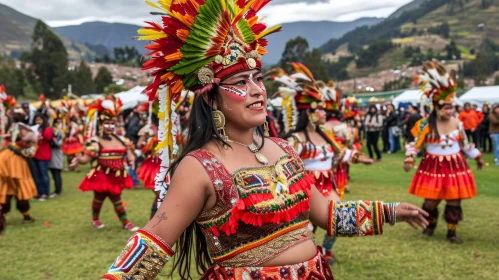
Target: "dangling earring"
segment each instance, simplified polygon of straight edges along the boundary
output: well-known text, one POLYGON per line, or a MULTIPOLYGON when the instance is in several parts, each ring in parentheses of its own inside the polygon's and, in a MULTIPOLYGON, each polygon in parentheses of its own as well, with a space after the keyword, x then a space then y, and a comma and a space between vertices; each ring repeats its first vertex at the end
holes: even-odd
MULTIPOLYGON (((228 140, 228 136, 226 135, 225 128, 225 118, 224 114, 220 111, 218 110, 214 110, 213 112, 212 110, 212 115, 215 125, 215 127, 219 133, 223 141, 227 142, 228 140)), ((227 149, 227 148, 224 144, 224 148, 227 149)))
POLYGON ((264 137, 270 137, 269 130, 268 122, 266 121, 263 126, 264 128, 264 137))

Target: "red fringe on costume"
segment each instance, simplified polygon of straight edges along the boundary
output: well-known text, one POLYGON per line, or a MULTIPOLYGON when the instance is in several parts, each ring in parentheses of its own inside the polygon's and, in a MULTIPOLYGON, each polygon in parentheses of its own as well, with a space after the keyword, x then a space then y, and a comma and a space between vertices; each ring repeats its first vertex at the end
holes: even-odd
POLYGON ((82 144, 77 137, 69 137, 65 139, 63 144, 62 149, 65 155, 71 155, 80 154, 83 150, 83 146, 82 144))
POLYGON ((315 185, 316 187, 323 196, 327 198, 333 191, 337 193, 337 188, 335 180, 335 176, 332 171, 332 170, 328 171, 307 171, 314 176, 315 180, 315 185))
POLYGON ((152 156, 148 156, 144 161, 137 171, 138 177, 143 183, 145 188, 154 190, 155 188, 155 179, 156 175, 160 170, 161 161, 158 157, 152 156))
POLYGON ((469 167, 463 154, 459 153, 448 156, 442 156, 426 153, 412 181, 409 189, 409 193, 426 199, 443 200, 465 199, 476 196, 476 184, 472 172, 469 167))
POLYGON ((82 191, 87 191, 108 192, 114 195, 121 193, 123 189, 127 188, 129 189, 134 187, 133 179, 129 176, 125 170, 119 170, 119 176, 116 170, 110 170, 107 175, 103 167, 98 170, 98 166, 89 171, 87 175, 81 183, 78 189, 82 191))
MULTIPOLYGON (((289 194, 295 194, 300 192, 307 197, 298 202, 293 202, 291 206, 280 211, 272 211, 266 212, 257 210, 256 213, 248 210, 249 208, 258 203, 274 197, 270 194, 250 194, 246 199, 239 199, 236 205, 232 210, 227 222, 220 226, 214 225, 210 229, 214 235, 219 236, 221 231, 225 233, 228 236, 236 233, 240 221, 253 226, 260 226, 271 223, 279 224, 289 222, 301 213, 308 211, 310 208, 310 202, 311 192, 310 185, 314 183, 314 179, 310 173, 289 187, 289 194)), ((284 208, 283 204, 280 208, 284 208)))
POLYGON ((339 163, 336 168, 335 176, 338 189, 338 193, 342 201, 344 199, 344 195, 345 189, 348 184, 348 167, 347 163, 339 163))

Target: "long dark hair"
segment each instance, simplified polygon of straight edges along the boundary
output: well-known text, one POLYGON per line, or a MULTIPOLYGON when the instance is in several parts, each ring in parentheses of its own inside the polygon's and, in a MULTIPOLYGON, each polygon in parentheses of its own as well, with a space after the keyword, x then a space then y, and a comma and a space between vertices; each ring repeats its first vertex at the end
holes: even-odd
POLYGON ((44 131, 48 126, 49 128, 49 124, 47 118, 44 114, 38 113, 36 113, 34 119, 33 119, 35 122, 36 118, 41 118, 43 122, 41 126, 40 124, 39 130, 41 131, 44 131))
POLYGON ((440 135, 437 126, 437 111, 442 109, 444 105, 437 104, 433 111, 431 113, 428 120, 430 126, 431 132, 431 137, 434 139, 440 139, 440 135))
POLYGON ((373 104, 371 104, 368 109, 367 115, 371 116, 371 121, 374 115, 376 118, 376 122, 378 122, 378 118, 379 114, 378 113, 378 108, 373 104), (376 112, 371 112, 371 108, 372 110, 374 107, 375 111, 376 112))
MULTIPOLYGON (((312 149, 310 152, 311 154, 315 154, 317 149, 316 150, 316 145, 311 141, 307 128, 310 122, 309 117, 307 113, 307 110, 300 110, 299 115, 298 121, 296 127, 296 129, 292 131, 285 136, 285 139, 292 137, 292 133, 303 132, 304 134, 307 142, 311 144, 312 145, 312 149)), ((331 140, 320 127, 321 126, 316 126, 315 130, 326 142, 332 146, 333 146, 333 144, 331 140)), ((312 114, 315 111, 312 109, 309 110, 312 114)))
MULTIPOLYGON (((212 107, 216 102, 219 95, 217 85, 207 94, 206 102, 202 96, 196 96, 192 106, 188 127, 189 131, 186 143, 180 155, 172 164, 169 171, 171 177, 180 163, 188 154, 196 150, 200 149, 212 139, 231 147, 228 143, 223 140, 220 134, 216 129, 214 120, 212 116, 212 107)), ((191 262, 192 256, 191 254, 195 252, 196 267, 198 274, 203 274, 209 267, 213 263, 210 257, 206 241, 199 225, 194 220, 186 229, 177 241, 177 252, 170 277, 177 268, 179 275, 182 279, 191 279, 191 262)), ((256 131, 262 138, 262 143, 260 149, 264 146, 263 126, 259 126, 256 131)))

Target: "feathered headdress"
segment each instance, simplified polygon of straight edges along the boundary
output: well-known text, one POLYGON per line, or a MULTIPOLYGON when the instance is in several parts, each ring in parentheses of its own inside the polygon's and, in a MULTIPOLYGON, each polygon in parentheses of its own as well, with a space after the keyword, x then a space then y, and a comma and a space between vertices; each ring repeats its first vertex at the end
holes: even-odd
POLYGON ((5 109, 8 110, 15 107, 16 105, 16 101, 14 97, 6 93, 6 90, 4 85, 0 85, 0 101, 5 109))
POLYGON ((307 67, 301 63, 295 63, 291 63, 295 73, 290 76, 296 81, 298 86, 296 89, 297 93, 295 96, 295 101, 298 109, 309 109, 324 108, 325 106, 324 99, 321 90, 319 89, 311 71, 307 67))
POLYGON ((273 98, 280 97, 283 99, 282 103, 284 130, 286 133, 296 128, 299 115, 299 110, 304 109, 309 109, 324 108, 325 104, 321 91, 310 70, 304 65, 300 63, 291 63, 295 73, 291 75, 287 75, 282 69, 276 68, 265 74, 266 78, 271 79, 280 84, 278 91, 274 94, 273 98))
POLYGON ((143 69, 152 70, 153 82, 147 87, 146 92, 152 101, 159 92, 160 110, 158 116, 160 120, 159 142, 158 149, 166 149, 159 153, 163 163, 162 171, 166 176, 166 170, 169 165, 170 154, 176 154, 178 149, 176 142, 178 122, 178 117, 175 111, 175 104, 178 100, 183 89, 191 90, 199 94, 207 92, 226 77, 241 71, 252 69, 261 69, 261 56, 267 53, 265 47, 267 43, 265 36, 280 30, 281 26, 277 26, 269 29, 261 22, 257 14, 271 0, 157 0, 157 4, 145 1, 151 6, 162 11, 162 24, 147 21, 147 26, 138 31, 140 40, 150 40, 154 42, 146 47, 151 53, 146 54, 152 58, 145 63, 143 69))
POLYGON ((349 96, 351 97, 346 98, 344 102, 343 118, 345 119, 349 119, 354 117, 359 114, 358 106, 358 102, 359 103, 357 98, 353 96, 349 96))
POLYGON ((112 119, 117 117, 120 112, 122 107, 122 103, 120 99, 113 96, 109 96, 104 99, 100 99, 94 104, 89 105, 88 108, 87 122, 86 124, 87 128, 86 135, 86 139, 89 139, 95 136, 96 134, 98 124, 98 120, 112 119))
POLYGON ((336 110, 340 109, 341 101, 341 92, 337 90, 336 90, 334 81, 330 80, 327 85, 324 82, 320 81, 317 82, 318 86, 320 89, 322 93, 322 97, 324 98, 325 105, 325 109, 329 111, 336 110))
POLYGON ((423 67, 423 72, 418 76, 417 83, 423 83, 422 92, 430 100, 431 100, 434 106, 438 104, 442 105, 445 104, 452 104, 454 100, 456 93, 458 83, 457 83, 455 71, 447 72, 444 66, 441 62, 435 60, 426 62, 423 67))

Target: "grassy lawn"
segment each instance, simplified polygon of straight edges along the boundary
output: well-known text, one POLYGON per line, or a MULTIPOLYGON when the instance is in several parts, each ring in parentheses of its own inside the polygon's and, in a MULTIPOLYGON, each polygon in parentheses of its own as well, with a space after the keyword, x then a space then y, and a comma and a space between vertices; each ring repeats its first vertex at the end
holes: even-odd
MULTIPOLYGON (((340 263, 332 268, 337 279, 499 279, 499 273, 495 267, 499 262, 499 245, 497 241, 499 224, 499 191, 497 181, 499 168, 491 165, 480 172, 475 172, 479 196, 463 203, 465 219, 457 230, 465 243, 459 246, 450 244, 445 240, 446 224, 441 218, 434 238, 425 237, 405 224, 385 228, 385 235, 381 237, 347 238, 338 239, 334 251, 340 263)), ((131 234, 122 230, 109 201, 105 202, 102 212, 102 219, 106 226, 103 230, 94 230, 90 224, 90 210, 91 194, 78 192, 77 187, 84 174, 64 173, 64 196, 44 202, 32 201, 32 215, 38 220, 33 224, 25 225, 21 224, 21 215, 16 212, 9 213, 7 230, 0 242, 0 280, 35 279, 99 279, 122 249, 131 234)), ((346 199, 357 199, 411 202, 419 206, 423 201, 406 193, 413 172, 405 174, 401 168, 402 154, 394 155, 385 155, 381 163, 371 166, 351 166, 351 190, 346 199)), ((142 227, 147 221, 153 196, 152 191, 140 189, 125 191, 123 195, 130 220, 142 227)), ((317 241, 322 241, 323 231, 317 235, 317 241)), ((492 164, 492 157, 486 155, 485 160, 492 164)), ((439 207, 442 214, 444 205, 439 207)), ((169 279, 165 276, 158 279, 169 279)))

